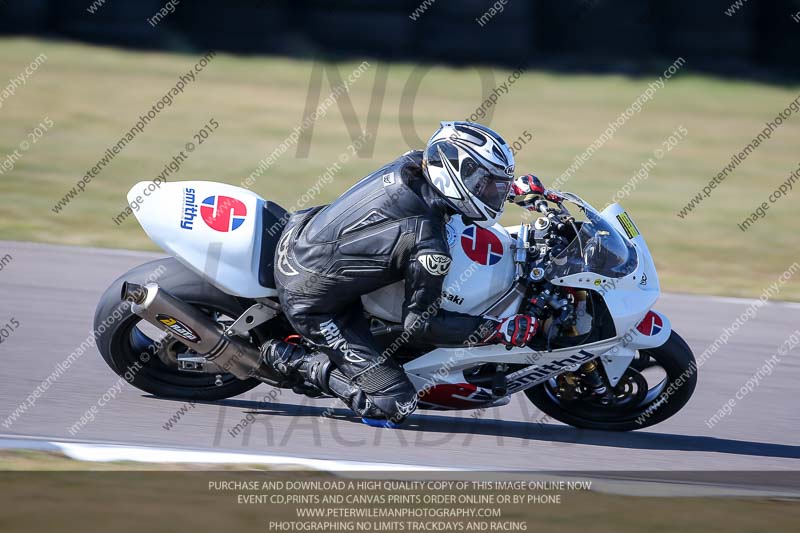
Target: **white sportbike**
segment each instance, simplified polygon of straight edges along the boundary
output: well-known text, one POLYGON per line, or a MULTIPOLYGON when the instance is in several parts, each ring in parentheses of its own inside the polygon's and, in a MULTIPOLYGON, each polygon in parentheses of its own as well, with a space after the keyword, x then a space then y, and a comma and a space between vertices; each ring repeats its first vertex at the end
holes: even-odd
MULTIPOLYGON (((507 404, 512 394, 523 391, 538 408, 551 417, 576 427, 609 430, 633 430, 653 425, 677 413, 691 398, 697 379, 694 355, 664 315, 651 309, 660 295, 658 276, 646 243, 630 216, 616 203, 599 212, 575 194, 546 191, 545 197, 513 199, 534 215, 517 227, 480 228, 453 216, 446 228, 453 263, 443 285, 442 308, 500 319, 520 313, 538 317, 542 326, 530 346, 509 349, 502 345, 477 345, 469 339, 457 346, 420 346, 402 335, 403 288, 399 282, 362 297, 376 341, 390 349, 418 390, 420 409, 453 410, 479 409, 507 404)), ((95 318, 99 350, 110 367, 137 387, 156 396, 200 400, 216 400, 236 396, 262 383, 281 386, 281 376, 259 364, 259 346, 273 337, 302 342, 282 314, 273 277, 275 249, 288 214, 279 206, 248 190, 221 183, 188 180, 155 186, 145 181, 132 187, 127 200, 139 207, 135 215, 150 238, 171 256, 139 266, 118 278, 100 299, 95 318)))

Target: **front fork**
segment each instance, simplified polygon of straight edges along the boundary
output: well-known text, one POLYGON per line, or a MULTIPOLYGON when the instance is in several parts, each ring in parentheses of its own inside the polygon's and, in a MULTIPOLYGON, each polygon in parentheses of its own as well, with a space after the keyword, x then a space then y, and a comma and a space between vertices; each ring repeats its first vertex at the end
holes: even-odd
POLYGON ((605 377, 604 377, 596 360, 592 360, 580 367, 579 372, 592 396, 598 399, 601 403, 606 404, 610 403, 612 398, 612 391, 611 387, 607 386, 605 377))
POLYGON ((665 315, 650 310, 641 321, 621 338, 620 343, 603 353, 599 359, 590 361, 582 365, 579 370, 580 375, 592 395, 605 405, 613 400, 614 389, 622 378, 633 360, 638 350, 659 347, 669 338, 671 331, 671 323, 665 315))

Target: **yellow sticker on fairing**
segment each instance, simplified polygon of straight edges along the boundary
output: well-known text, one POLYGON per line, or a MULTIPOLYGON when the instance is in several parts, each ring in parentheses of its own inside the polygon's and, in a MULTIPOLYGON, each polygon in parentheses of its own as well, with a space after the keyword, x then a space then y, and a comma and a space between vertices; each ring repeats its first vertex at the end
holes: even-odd
POLYGON ((618 220, 629 239, 632 239, 641 234, 638 229, 633 222, 627 212, 623 212, 616 216, 618 220))

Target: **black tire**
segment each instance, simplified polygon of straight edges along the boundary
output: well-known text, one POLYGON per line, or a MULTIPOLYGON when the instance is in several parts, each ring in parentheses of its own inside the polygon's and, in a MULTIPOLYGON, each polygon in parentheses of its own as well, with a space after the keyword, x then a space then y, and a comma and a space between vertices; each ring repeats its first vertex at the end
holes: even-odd
POLYGON ((253 379, 243 381, 230 374, 222 375, 223 385, 217 386, 213 375, 179 371, 164 364, 152 350, 152 340, 136 326, 142 319, 130 311, 130 304, 121 300, 121 288, 123 281, 140 284, 155 282, 175 296, 210 312, 218 312, 234 318, 245 310, 245 306, 234 297, 224 293, 207 282, 172 258, 154 260, 135 268, 120 277, 105 291, 97 307, 94 320, 97 347, 104 360, 117 375, 124 377, 134 386, 146 392, 161 397, 210 401, 228 398, 241 394, 259 385, 260 381, 253 379))
POLYGON ((559 399, 550 383, 544 383, 526 391, 527 396, 537 408, 554 419, 578 428, 617 431, 630 431, 644 428, 660 423, 673 415, 686 405, 693 393, 697 380, 697 369, 695 360, 689 345, 673 330, 667 342, 658 348, 640 351, 638 359, 633 363, 621 380, 644 369, 656 366, 664 370, 665 377, 658 385, 660 392, 648 400, 622 409, 601 406, 583 399, 564 401, 559 399), (645 364, 633 364, 637 361, 645 364), (668 392, 671 386, 672 392, 668 392))

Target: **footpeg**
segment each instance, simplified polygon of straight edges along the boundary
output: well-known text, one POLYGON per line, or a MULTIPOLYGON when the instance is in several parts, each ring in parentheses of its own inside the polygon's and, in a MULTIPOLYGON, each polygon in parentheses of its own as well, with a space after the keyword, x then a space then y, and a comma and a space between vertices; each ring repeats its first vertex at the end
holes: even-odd
POLYGON ((491 389, 493 396, 498 397, 503 397, 507 395, 508 391, 508 387, 507 383, 506 376, 502 374, 495 374, 492 378, 491 385, 491 389))
POLYGON ((268 365, 278 372, 290 383, 302 383, 306 368, 307 362, 306 358, 307 354, 305 349, 299 345, 278 340, 267 341, 261 348, 260 353, 262 363, 268 365))

